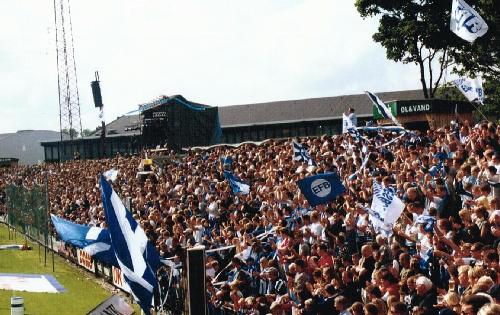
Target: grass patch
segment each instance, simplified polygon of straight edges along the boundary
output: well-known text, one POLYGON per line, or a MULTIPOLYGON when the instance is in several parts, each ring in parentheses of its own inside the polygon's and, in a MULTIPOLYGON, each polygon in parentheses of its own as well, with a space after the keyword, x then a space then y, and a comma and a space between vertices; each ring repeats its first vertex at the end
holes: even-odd
MULTIPOLYGON (((10 314, 10 298, 14 296, 19 296, 24 298, 25 315, 50 315, 54 314, 63 315, 86 314, 98 304, 110 297, 113 294, 100 286, 95 280, 90 278, 82 270, 70 263, 65 261, 62 257, 55 255, 55 272, 52 272, 52 257, 50 253, 47 253, 47 266, 44 266, 44 252, 42 246, 40 256, 38 246, 30 242, 29 244, 34 249, 30 251, 12 250, 0 250, 0 273, 9 273, 51 274, 68 291, 61 293, 40 293, 0 290, 0 314, 10 314)), ((17 233, 17 239, 9 239, 8 229, 4 224, 0 224, 0 244, 24 244, 24 238, 21 234, 17 233)), ((135 303, 134 308, 137 314, 141 314, 138 307, 135 303)))

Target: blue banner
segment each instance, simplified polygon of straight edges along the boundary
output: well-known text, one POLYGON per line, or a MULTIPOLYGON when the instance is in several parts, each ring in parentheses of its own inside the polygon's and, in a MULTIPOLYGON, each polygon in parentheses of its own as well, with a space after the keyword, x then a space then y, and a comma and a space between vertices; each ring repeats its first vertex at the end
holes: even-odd
POLYGON ((345 188, 338 177, 336 173, 325 173, 308 177, 301 180, 297 181, 297 184, 311 206, 315 206, 321 204, 325 204, 334 200, 338 196, 344 192, 345 188))

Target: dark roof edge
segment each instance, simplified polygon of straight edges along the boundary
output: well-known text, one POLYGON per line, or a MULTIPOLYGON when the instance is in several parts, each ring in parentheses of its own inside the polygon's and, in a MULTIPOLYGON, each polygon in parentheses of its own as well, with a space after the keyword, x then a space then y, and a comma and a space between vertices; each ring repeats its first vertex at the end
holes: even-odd
MULTIPOLYGON (((305 119, 288 120, 278 121, 270 121, 258 123, 243 124, 227 125, 221 125, 221 128, 234 128, 238 127, 255 126, 263 125, 284 124, 290 123, 307 122, 312 121, 331 120, 335 120, 342 119, 342 116, 331 116, 329 117, 324 117, 305 119)), ((361 115, 357 115, 357 117, 365 118, 367 117, 371 117, 374 115, 367 114, 363 114, 361 115)))

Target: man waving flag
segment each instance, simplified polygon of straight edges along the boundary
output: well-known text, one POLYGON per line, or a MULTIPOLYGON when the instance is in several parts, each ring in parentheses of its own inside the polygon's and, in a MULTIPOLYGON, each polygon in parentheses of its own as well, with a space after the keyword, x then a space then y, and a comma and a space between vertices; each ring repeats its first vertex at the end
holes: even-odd
POLYGON ((149 315, 153 296, 153 292, 157 284, 156 271, 159 264, 159 255, 155 248, 148 240, 146 235, 142 229, 133 218, 131 212, 126 210, 118 195, 115 193, 110 185, 102 175, 100 179, 101 190, 106 219, 113 249, 118 263, 126 281, 129 286, 136 301, 140 306, 144 313, 149 315))

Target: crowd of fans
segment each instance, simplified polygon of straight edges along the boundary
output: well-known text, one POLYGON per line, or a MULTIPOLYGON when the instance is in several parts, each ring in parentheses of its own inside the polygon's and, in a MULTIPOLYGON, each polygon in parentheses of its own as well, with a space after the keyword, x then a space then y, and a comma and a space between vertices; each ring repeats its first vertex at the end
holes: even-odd
POLYGON ((367 133, 360 139, 349 134, 295 139, 308 150, 317 165, 293 161, 291 139, 267 141, 258 146, 246 144, 236 148, 218 147, 207 150, 192 150, 182 155, 173 152, 149 153, 149 158, 164 161, 151 166, 139 156, 119 156, 109 159, 74 161, 58 164, 17 168, 1 171, 0 188, 7 183, 29 186, 42 182, 48 173, 50 211, 61 217, 83 224, 106 227, 97 176, 113 167, 119 172, 113 186, 119 195, 130 202, 133 214, 164 258, 181 257, 184 247, 203 245, 208 249, 221 249, 207 253, 207 297, 211 314, 223 314, 229 310, 237 314, 367 315, 440 314, 500 314, 499 259, 500 224, 500 128, 490 122, 472 126, 467 121, 424 132, 399 133, 383 131, 367 133), (405 205, 405 210, 389 235, 375 232, 364 207, 370 207, 374 179, 385 187, 392 187, 405 205), (311 207, 296 185, 297 180, 323 172, 336 172, 343 181, 347 192, 328 204, 311 207), (223 175, 223 170, 230 170, 251 186, 249 195, 233 194, 223 175), (364 158, 368 157, 365 167, 361 168, 364 158))

